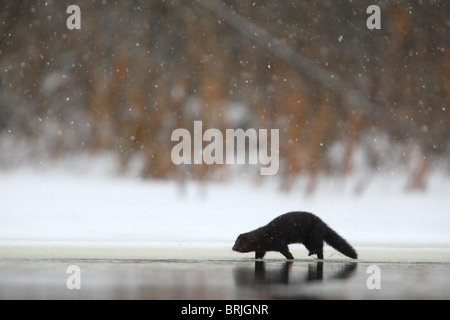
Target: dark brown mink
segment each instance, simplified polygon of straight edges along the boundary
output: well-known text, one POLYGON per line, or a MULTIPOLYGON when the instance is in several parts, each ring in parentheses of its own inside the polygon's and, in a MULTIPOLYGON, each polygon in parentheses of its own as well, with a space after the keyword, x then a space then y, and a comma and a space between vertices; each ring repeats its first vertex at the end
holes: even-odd
POLYGON ((323 259, 323 251, 324 241, 338 251, 348 257, 357 259, 357 254, 353 247, 343 238, 339 235, 317 216, 311 213, 305 212, 290 212, 277 217, 266 225, 255 230, 239 235, 232 249, 237 252, 255 252, 255 259, 262 259, 268 251, 274 251, 279 252, 284 255, 287 259, 294 259, 288 248, 288 244, 299 243, 304 245, 309 252, 309 256, 316 254, 318 259, 323 259))

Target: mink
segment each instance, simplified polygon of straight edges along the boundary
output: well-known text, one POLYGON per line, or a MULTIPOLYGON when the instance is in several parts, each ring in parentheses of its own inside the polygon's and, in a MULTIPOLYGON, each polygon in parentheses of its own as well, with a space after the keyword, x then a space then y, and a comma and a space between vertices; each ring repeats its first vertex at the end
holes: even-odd
POLYGON ((255 259, 262 259, 268 251, 274 251, 279 252, 284 255, 287 259, 294 259, 288 247, 289 244, 300 243, 304 245, 309 252, 309 256, 316 254, 318 259, 323 259, 323 251, 324 241, 338 251, 350 258, 357 259, 357 254, 354 248, 343 238, 339 235, 317 216, 308 212, 290 212, 277 217, 266 225, 255 230, 239 235, 232 249, 234 251, 243 253, 248 252, 255 252, 255 259))

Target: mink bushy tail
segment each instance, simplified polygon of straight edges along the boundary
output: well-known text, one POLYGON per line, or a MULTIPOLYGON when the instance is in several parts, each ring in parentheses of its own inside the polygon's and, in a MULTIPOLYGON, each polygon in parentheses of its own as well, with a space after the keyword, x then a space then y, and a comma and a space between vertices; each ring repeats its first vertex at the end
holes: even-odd
POLYGON ((357 259, 357 254, 354 248, 343 238, 333 230, 332 229, 328 227, 328 229, 325 234, 324 240, 332 247, 346 256, 355 259, 357 259))

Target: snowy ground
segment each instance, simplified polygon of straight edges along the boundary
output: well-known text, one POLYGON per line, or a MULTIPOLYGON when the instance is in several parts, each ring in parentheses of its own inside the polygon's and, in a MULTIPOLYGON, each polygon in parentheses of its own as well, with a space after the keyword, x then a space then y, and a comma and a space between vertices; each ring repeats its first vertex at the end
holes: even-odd
MULTIPOLYGON (((103 255, 104 257, 163 258, 189 255, 185 249, 210 248, 209 253, 196 253, 196 257, 216 253, 213 257, 236 258, 242 257, 230 250, 237 235, 264 225, 276 216, 289 211, 301 210, 314 212, 351 243, 362 251, 371 252, 370 247, 404 247, 408 256, 425 247, 433 257, 440 256, 449 261, 450 233, 450 203, 449 198, 450 180, 447 175, 431 174, 426 191, 418 192, 405 192, 407 178, 401 175, 374 176, 363 193, 355 194, 355 186, 364 178, 356 176, 345 181, 337 178, 321 180, 316 192, 311 195, 306 195, 300 183, 287 193, 280 192, 279 183, 267 180, 261 183, 249 181, 240 181, 221 183, 187 183, 181 186, 171 181, 150 181, 112 175, 98 162, 92 162, 89 170, 64 165, 45 170, 19 169, 0 173, 0 256, 59 255, 70 255, 79 258, 103 255)), ((296 257, 306 258, 306 250, 299 246, 296 257)), ((329 249, 327 258, 336 258, 336 252, 329 249)))

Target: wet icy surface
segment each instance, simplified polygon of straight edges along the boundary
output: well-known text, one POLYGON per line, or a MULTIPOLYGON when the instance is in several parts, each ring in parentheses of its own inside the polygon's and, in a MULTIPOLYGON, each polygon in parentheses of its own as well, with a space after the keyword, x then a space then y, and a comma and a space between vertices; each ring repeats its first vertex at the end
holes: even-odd
POLYGON ((368 280, 371 284, 369 268, 374 263, 339 261, 324 262, 304 261, 285 262, 281 261, 219 260, 90 260, 2 260, 0 264, 0 271, 2 275, 0 282, 0 299, 7 299, 450 299, 450 263, 376 263, 380 270, 380 287, 368 288, 368 280), (67 273, 67 267, 75 265, 80 268, 80 289, 68 290, 67 281, 72 274, 67 273))
MULTIPOLYGON (((165 258, 149 257, 163 248, 155 248, 142 258, 131 257, 125 258, 124 252, 144 253, 145 249, 128 247, 128 251, 112 250, 104 253, 103 259, 92 258, 102 248, 67 250, 58 247, 52 252, 50 246, 45 249, 46 258, 24 258, 28 253, 23 246, 21 252, 3 246, 0 264, 0 299, 441 299, 450 299, 450 248, 357 248, 362 258, 356 261, 339 256, 330 249, 326 251, 324 262, 306 257, 306 251, 299 248, 291 252, 300 258, 288 262, 281 256, 270 254, 267 259, 255 261, 247 255, 238 255, 219 245, 215 248, 189 247, 168 252, 165 258), (74 285, 74 272, 69 270, 72 265, 78 268, 80 289, 69 289, 67 283, 74 285), (65 252, 67 258, 57 258, 65 252), (187 258, 189 254, 194 258, 187 258)), ((35 247, 36 253, 43 254, 41 249, 35 247)))

